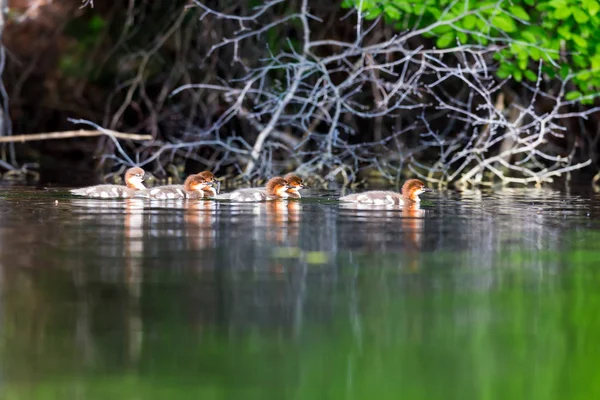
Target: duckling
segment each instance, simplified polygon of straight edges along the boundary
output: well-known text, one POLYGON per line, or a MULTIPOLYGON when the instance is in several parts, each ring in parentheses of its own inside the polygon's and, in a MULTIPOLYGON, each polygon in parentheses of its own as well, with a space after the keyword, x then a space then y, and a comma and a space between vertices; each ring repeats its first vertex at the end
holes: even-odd
POLYGON ((304 189, 307 187, 303 183, 302 179, 296 175, 292 174, 287 174, 284 178, 290 188, 286 191, 289 198, 301 198, 299 191, 300 189, 304 189))
POLYGON ((269 180, 265 188, 249 188, 239 189, 233 192, 216 196, 215 199, 223 199, 241 202, 253 202, 277 199, 284 199, 290 197, 287 191, 290 187, 285 179, 281 177, 274 177, 269 180))
POLYGON ((206 179, 204 180, 211 185, 204 186, 203 191, 204 197, 213 197, 217 195, 219 190, 220 184, 216 179, 215 175, 209 171, 203 171, 196 175, 206 179), (215 183, 217 185, 217 189, 214 188, 215 183))
POLYGON ((126 185, 119 185, 107 184, 75 189, 71 189, 70 191, 73 195, 97 198, 129 198, 133 197, 137 191, 146 189, 142 182, 143 182, 145 174, 144 170, 138 167, 134 167, 127 170, 125 174, 125 181, 126 185))
POLYGON ((200 199, 204 198, 204 191, 206 187, 212 185, 212 182, 207 182, 206 178, 202 175, 204 173, 200 173, 188 176, 183 185, 169 185, 156 187, 143 190, 136 192, 135 196, 141 198, 158 199, 162 200, 171 199, 200 199))
POLYGON ((409 179, 402 185, 401 193, 397 193, 392 191, 370 191, 343 196, 339 200, 344 202, 348 202, 377 205, 403 205, 409 202, 420 202, 420 198, 418 196, 423 193, 433 191, 428 189, 422 181, 417 179, 409 179))

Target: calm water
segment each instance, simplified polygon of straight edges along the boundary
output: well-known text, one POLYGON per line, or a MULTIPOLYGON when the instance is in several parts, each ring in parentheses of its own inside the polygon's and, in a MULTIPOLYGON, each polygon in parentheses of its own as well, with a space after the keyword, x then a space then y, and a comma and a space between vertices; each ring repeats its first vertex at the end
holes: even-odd
POLYGON ((0 198, 0 399, 456 399, 600 399, 600 197, 590 192, 578 194, 548 190, 506 190, 501 192, 431 193, 419 209, 358 209, 340 206, 333 193, 310 193, 300 201, 262 203, 254 205, 211 202, 168 202, 93 200, 73 198, 60 191, 49 192, 7 187, 0 198))

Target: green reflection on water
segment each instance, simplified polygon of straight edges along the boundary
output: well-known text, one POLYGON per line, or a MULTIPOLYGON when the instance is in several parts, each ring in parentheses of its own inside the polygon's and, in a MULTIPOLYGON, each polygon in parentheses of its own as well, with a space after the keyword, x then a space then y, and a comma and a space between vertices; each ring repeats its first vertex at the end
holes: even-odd
MULTIPOLYGON (((2 399, 161 399, 165 398, 190 399, 287 399, 600 399, 600 373, 596 363, 600 356, 600 251, 593 250, 598 234, 577 233, 572 237, 572 248, 560 253, 550 251, 495 254, 488 265, 478 265, 469 253, 401 255, 385 254, 340 254, 337 259, 341 273, 327 290, 308 281, 302 322, 294 321, 294 307, 279 306, 276 295, 267 304, 233 296, 252 290, 256 280, 190 278, 185 272, 169 276, 168 285, 161 285, 161 272, 143 286, 141 298, 133 298, 125 285, 77 284, 71 271, 11 271, 7 272, 2 334, 2 399), (273 307, 272 317, 257 323, 253 310, 273 307), (249 317, 233 309, 246 300, 249 317)), ((278 255, 286 254, 282 275, 262 278, 283 293, 291 284, 284 275, 303 268, 280 249, 278 255)))

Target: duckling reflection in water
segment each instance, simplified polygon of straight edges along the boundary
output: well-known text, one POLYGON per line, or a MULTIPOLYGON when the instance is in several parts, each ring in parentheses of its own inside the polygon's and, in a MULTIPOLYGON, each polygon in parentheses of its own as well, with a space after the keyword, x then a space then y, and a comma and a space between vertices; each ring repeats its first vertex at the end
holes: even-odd
POLYGON ((184 216, 185 228, 185 235, 189 248, 196 250, 214 247, 215 243, 216 231, 215 225, 216 221, 216 202, 212 201, 192 202, 187 202, 184 216))
POLYGON ((301 215, 300 210, 300 204, 297 202, 280 201, 275 200, 266 204, 267 216, 267 224, 268 228, 267 235, 267 239, 278 244, 286 244, 289 246, 296 246, 298 241, 300 220, 301 215))
MULTIPOLYGON (((360 203, 340 203, 340 209, 350 211, 352 216, 362 222, 361 228, 358 232, 358 238, 362 241, 361 245, 365 247, 367 251, 379 251, 384 250, 389 246, 402 248, 407 260, 410 272, 415 272, 419 270, 420 256, 423 243, 422 236, 424 225, 424 218, 426 211, 421 209, 419 203, 410 203, 403 206, 383 205, 376 205, 360 203)), ((349 239, 356 241, 358 231, 353 231, 349 239)))

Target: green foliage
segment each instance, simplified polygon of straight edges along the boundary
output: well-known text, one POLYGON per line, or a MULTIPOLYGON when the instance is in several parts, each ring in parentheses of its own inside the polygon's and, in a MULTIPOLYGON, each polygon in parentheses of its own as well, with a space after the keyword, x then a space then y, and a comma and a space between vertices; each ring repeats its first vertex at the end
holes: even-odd
POLYGON ((598 92, 600 85, 600 0, 519 0, 498 2, 485 0, 453 2, 442 0, 343 0, 343 7, 356 7, 360 4, 367 20, 382 16, 387 22, 402 30, 431 27, 424 36, 437 38, 435 42, 437 47, 446 48, 466 43, 486 45, 493 43, 505 45, 496 55, 499 65, 497 72, 498 77, 503 79, 511 77, 517 81, 524 79, 535 82, 538 78, 538 65, 542 60, 542 72, 550 78, 572 76, 578 95, 570 94, 572 99, 598 92))

